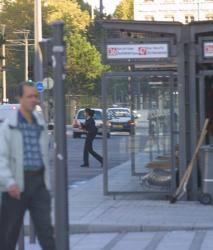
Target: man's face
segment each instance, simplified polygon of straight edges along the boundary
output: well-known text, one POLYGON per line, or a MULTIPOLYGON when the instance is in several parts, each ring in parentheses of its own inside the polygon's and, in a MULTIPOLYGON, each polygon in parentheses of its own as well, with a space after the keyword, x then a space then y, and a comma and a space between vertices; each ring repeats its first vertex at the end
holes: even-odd
POLYGON ((19 103, 21 104, 21 108, 28 112, 32 112, 35 108, 39 101, 38 100, 38 93, 35 87, 33 86, 26 86, 26 84, 23 88, 23 96, 21 97, 19 97, 19 103))

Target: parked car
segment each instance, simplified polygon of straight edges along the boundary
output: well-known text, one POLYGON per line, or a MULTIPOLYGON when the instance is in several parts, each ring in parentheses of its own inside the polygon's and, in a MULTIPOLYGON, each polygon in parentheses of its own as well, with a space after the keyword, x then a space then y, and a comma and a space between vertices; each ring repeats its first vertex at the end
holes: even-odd
POLYGON ((124 132, 129 132, 130 134, 134 134, 135 132, 135 120, 133 115, 131 115, 130 110, 131 109, 118 107, 119 108, 108 108, 107 111, 108 118, 111 124, 111 132, 115 131, 124 132))
POLYGON ((12 113, 18 109, 20 105, 18 104, 10 104, 6 103, 8 104, 1 104, 0 107, 0 123, 2 123, 5 119, 11 115, 11 113, 12 113))
MULTIPOLYGON (((87 133, 82 129, 81 123, 84 123, 85 121, 84 108, 83 108, 79 110, 78 110, 75 116, 72 124, 73 132, 73 138, 80 138, 81 136, 82 135, 87 133)), ((95 121, 95 124, 98 130, 98 134, 101 135, 102 135, 103 131, 103 113, 102 109, 94 108, 91 109, 94 110, 94 115, 93 117, 95 121)), ((107 134, 108 139, 110 136, 110 123, 107 123, 107 130, 108 128, 107 134)))
MULTIPOLYGON (((9 103, 5 103, 0 105, 0 124, 15 111, 20 107, 20 104, 16 103, 13 104, 9 103)), ((53 123, 48 123, 48 130, 50 131, 54 129, 54 127, 53 123)), ((36 111, 40 113, 42 113, 42 110, 40 106, 38 104, 36 107, 36 111)))

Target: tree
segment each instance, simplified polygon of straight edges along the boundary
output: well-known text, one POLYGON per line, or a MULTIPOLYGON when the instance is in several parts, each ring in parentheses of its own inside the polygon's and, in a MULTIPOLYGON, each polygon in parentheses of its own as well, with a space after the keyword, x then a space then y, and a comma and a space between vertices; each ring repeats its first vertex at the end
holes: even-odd
MULTIPOLYGON (((94 89, 101 74, 105 68, 101 63, 101 58, 100 54, 92 44, 88 42, 85 37, 87 34, 87 28, 90 24, 90 18, 89 13, 86 9, 86 5, 83 4, 82 0, 62 0, 58 1, 52 0, 46 0, 42 2, 43 37, 47 37, 51 36, 51 22, 57 19, 62 19, 65 23, 65 33, 67 45, 67 65, 66 72, 68 77, 67 84, 68 89, 73 89, 81 91, 80 87, 82 87, 82 91, 88 93, 87 89, 91 90, 94 89), (81 11, 81 5, 85 9, 81 11)), ((6 26, 6 33, 7 39, 12 39, 23 38, 23 35, 14 34, 14 31, 26 29, 30 31, 29 38, 33 39, 34 21, 34 0, 2 0, 3 7, 0 13, 0 23, 5 24, 6 26)), ((24 47, 12 47, 6 46, 7 52, 7 65, 16 69, 16 71, 8 72, 7 77, 9 83, 10 81, 9 87, 24 79, 24 47)), ((33 45, 30 48, 30 61, 33 62, 33 45)))
POLYGON ((96 50, 95 46, 90 44, 87 39, 79 34, 76 33, 66 38, 67 54, 67 62, 66 66, 67 78, 67 88, 76 94, 88 93, 88 91, 92 92, 95 88, 96 84, 95 85, 97 79, 107 67, 101 64, 101 57, 100 53, 96 50))
POLYGON ((122 0, 118 6, 117 7, 113 15, 114 18, 126 20, 133 20, 134 18, 134 0, 122 0))
POLYGON ((52 0, 46 0, 45 5, 49 9, 46 16, 45 17, 47 21, 49 24, 56 20, 61 19, 63 20, 65 24, 65 28, 66 32, 74 31, 75 32, 85 31, 87 27, 88 27, 90 23, 90 19, 89 12, 86 10, 82 11, 80 6, 76 0, 62 0, 58 1, 52 0))

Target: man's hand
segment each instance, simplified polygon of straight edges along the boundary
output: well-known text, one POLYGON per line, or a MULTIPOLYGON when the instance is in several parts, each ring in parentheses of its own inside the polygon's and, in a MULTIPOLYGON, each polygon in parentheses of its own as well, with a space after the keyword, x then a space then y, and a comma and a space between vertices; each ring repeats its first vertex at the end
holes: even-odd
POLYGON ((21 195, 21 193, 19 187, 15 184, 11 185, 8 189, 8 192, 10 196, 16 199, 20 199, 21 195))

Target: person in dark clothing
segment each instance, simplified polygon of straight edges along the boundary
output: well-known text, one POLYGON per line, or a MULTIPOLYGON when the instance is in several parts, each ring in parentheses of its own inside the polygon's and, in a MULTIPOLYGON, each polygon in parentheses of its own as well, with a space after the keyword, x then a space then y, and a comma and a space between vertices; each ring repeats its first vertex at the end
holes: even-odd
POLYGON ((92 146, 93 141, 96 136, 97 132, 97 127, 96 129, 94 118, 93 120, 94 110, 87 108, 85 110, 85 115, 86 119, 84 124, 82 124, 82 128, 87 132, 84 146, 84 152, 83 156, 84 164, 81 165, 81 167, 89 167, 89 153, 101 163, 101 167, 102 166, 103 160, 102 156, 101 156, 93 150, 93 144, 92 146))

